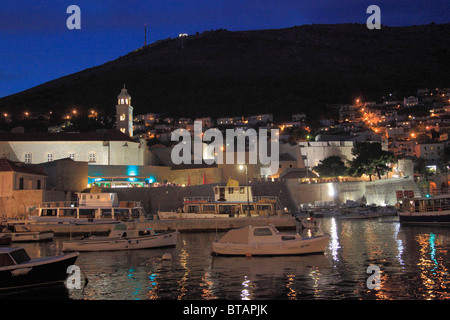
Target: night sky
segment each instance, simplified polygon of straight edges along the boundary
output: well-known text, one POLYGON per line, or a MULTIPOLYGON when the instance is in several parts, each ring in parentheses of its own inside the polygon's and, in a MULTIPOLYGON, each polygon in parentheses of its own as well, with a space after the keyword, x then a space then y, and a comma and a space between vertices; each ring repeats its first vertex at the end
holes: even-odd
POLYGON ((197 32, 222 28, 231 31, 280 28, 306 24, 365 23, 369 16, 366 12, 368 5, 377 4, 381 9, 381 24, 391 26, 403 26, 450 22, 450 5, 448 0, 313 0, 150 0, 67 0, 0 0, 0 98, 63 76, 111 61, 144 45, 144 24, 147 24, 147 44, 169 37, 177 37, 179 33, 193 34, 197 32), (69 30, 66 26, 66 20, 71 15, 66 13, 67 7, 74 4, 81 8, 81 30, 69 30))

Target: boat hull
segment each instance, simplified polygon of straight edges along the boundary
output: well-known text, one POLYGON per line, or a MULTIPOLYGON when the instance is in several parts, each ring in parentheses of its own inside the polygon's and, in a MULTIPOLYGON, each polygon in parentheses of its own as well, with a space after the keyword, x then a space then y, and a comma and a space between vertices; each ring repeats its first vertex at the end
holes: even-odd
POLYGON ((47 258, 42 258, 30 260, 29 262, 18 265, 4 267, 0 267, 0 290, 10 290, 18 288, 44 285, 58 282, 62 282, 66 280, 68 276, 67 269, 70 265, 73 265, 78 257, 78 252, 47 258))
POLYGON ((317 254, 324 253, 329 242, 330 235, 324 234, 326 235, 317 236, 309 238, 299 239, 273 243, 255 243, 245 244, 229 243, 213 242, 212 247, 212 253, 216 255, 239 256, 269 256, 292 255, 296 255, 317 254))
POLYGON ((442 212, 436 211, 438 212, 411 213, 407 212, 399 213, 399 219, 400 223, 405 224, 418 224, 441 225, 450 225, 450 211, 440 211, 442 212))
POLYGON ((20 232, 16 233, 11 233, 11 241, 14 242, 24 242, 43 241, 48 241, 52 240, 54 236, 54 232, 20 232))
POLYGON ((71 241, 67 241, 63 242, 63 251, 77 251, 81 252, 94 251, 111 251, 122 250, 143 249, 167 247, 171 247, 176 246, 178 232, 176 231, 147 236, 123 238, 95 237, 86 239, 71 241))

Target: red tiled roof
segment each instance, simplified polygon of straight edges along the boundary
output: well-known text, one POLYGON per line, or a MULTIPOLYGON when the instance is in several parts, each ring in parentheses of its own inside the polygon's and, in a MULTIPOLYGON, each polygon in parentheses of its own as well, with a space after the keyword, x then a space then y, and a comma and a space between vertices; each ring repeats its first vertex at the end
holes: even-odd
POLYGON ((38 132, 34 133, 0 133, 0 141, 130 141, 130 142, 134 141, 130 137, 123 133, 117 130, 108 130, 104 132, 93 132, 71 133, 42 133, 38 132))
POLYGON ((0 159, 0 172, 7 172, 12 171, 26 173, 32 174, 36 174, 46 176, 46 175, 40 172, 26 167, 22 167, 17 165, 13 162, 5 158, 1 158, 3 159, 0 159))

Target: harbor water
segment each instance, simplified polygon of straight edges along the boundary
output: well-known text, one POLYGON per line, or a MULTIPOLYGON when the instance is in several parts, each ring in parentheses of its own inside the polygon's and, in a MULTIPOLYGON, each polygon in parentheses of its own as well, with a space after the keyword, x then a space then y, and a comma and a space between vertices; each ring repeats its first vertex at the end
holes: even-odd
MULTIPOLYGON (((63 285, 56 287, 24 290, 0 294, 0 299, 40 298, 79 300, 261 300, 335 300, 350 299, 373 300, 377 299, 430 300, 441 300, 450 298, 450 227, 402 226, 395 218, 342 220, 338 218, 321 218, 321 230, 331 236, 329 244, 324 254, 316 255, 276 257, 211 257, 211 242, 225 233, 180 233, 176 248, 168 248, 110 252, 82 252, 76 262, 82 274, 81 289, 68 289, 63 285), (165 253, 170 253, 170 259, 162 259, 165 253)), ((56 237, 52 242, 15 244, 11 246, 24 246, 32 257, 51 255, 61 252, 62 244, 69 237, 56 237)))

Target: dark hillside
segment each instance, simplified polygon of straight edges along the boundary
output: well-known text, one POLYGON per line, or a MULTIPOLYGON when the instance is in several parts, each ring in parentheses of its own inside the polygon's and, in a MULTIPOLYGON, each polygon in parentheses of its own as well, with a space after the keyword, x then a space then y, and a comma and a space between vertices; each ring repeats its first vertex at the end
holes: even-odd
POLYGON ((165 113, 172 117, 221 116, 235 116, 262 113, 273 113, 277 117, 289 119, 292 113, 303 112, 312 117, 323 114, 326 104, 339 103, 348 103, 360 95, 367 101, 372 101, 393 90, 399 99, 421 87, 448 87, 450 82, 450 24, 401 27, 384 27, 380 30, 368 30, 365 25, 353 24, 336 25, 307 25, 283 29, 231 32, 224 30, 211 31, 185 37, 158 41, 105 64, 63 77, 11 96, 0 99, 0 108, 9 112, 25 110, 64 112, 69 108, 95 108, 110 115, 115 115, 116 97, 125 82, 131 96, 135 114, 150 112, 165 113))

